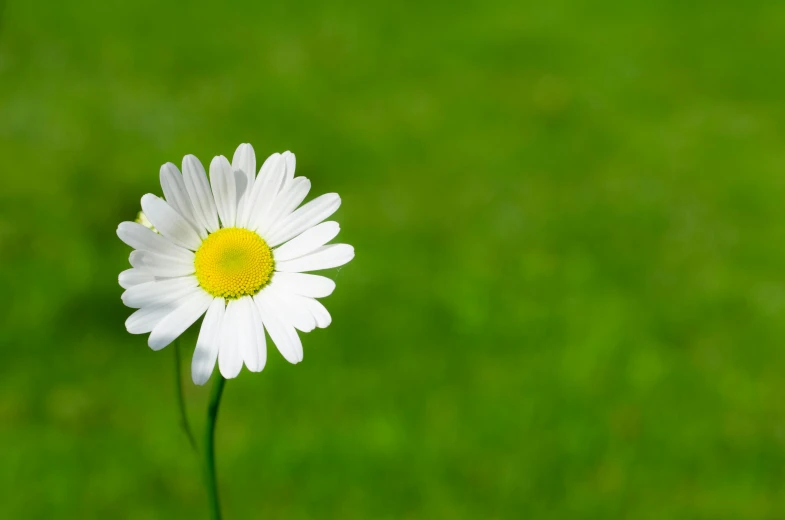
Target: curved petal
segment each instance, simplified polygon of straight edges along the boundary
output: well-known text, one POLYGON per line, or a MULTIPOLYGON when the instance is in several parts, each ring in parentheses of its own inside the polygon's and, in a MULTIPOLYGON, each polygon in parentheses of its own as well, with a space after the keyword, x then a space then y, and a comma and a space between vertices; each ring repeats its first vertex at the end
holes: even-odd
POLYGON ((281 154, 273 154, 264 163, 247 200, 244 210, 244 219, 240 221, 240 225, 252 230, 257 228, 270 210, 277 195, 283 183, 285 172, 285 162, 281 154))
POLYGON ((221 298, 214 298, 208 309, 202 324, 192 360, 192 379, 195 384, 200 385, 204 385, 208 380, 213 371, 218 356, 221 332, 225 309, 225 301, 221 298))
POLYGON ((264 331, 260 315, 252 297, 247 296, 240 299, 237 304, 238 308, 239 321, 236 325, 238 336, 239 349, 242 354, 243 360, 250 371, 255 372, 259 372, 263 369, 266 362, 266 353, 264 331))
POLYGON ((152 194, 147 194, 142 197, 141 204, 145 214, 150 221, 161 234, 176 244, 189 249, 194 250, 198 249, 202 241, 192 225, 163 200, 152 194))
POLYGON ((127 331, 132 334, 139 334, 150 333, 160 321, 202 290, 199 288, 192 288, 190 291, 172 301, 156 305, 149 305, 137 310, 127 319, 125 323, 127 331))
POLYGON ((295 174, 296 164, 296 158, 294 154, 290 151, 285 151, 282 155, 285 161, 286 169, 286 173, 284 182, 284 186, 288 185, 294 178, 295 174))
POLYGON ((293 325, 284 320, 277 310, 278 300, 271 291, 264 290, 255 296, 254 299, 259 309, 262 320, 265 328, 269 334, 271 339, 286 360, 293 364, 301 362, 303 358, 302 344, 293 325))
POLYGON ((205 313, 214 298, 202 289, 196 292, 181 305, 158 323, 152 331, 148 339, 148 345, 154 350, 159 350, 168 345, 178 337, 205 313))
POLYGON ((125 305, 131 308, 141 308, 150 305, 157 305, 166 303, 174 300, 191 289, 198 286, 198 279, 194 276, 187 276, 185 277, 149 282, 134 286, 128 289, 122 294, 121 299, 125 305))
POLYGON ((175 244, 163 236, 136 222, 123 222, 118 226, 117 233, 118 237, 125 243, 135 249, 153 252, 173 257, 177 259, 186 260, 192 258, 193 253, 186 248, 183 248, 175 244))
POLYGON ((177 277, 190 275, 195 273, 195 268, 194 261, 186 262, 162 255, 145 251, 136 251, 132 253, 132 257, 136 256, 133 262, 140 262, 143 269, 157 277, 177 277))
POLYGON ((238 329, 242 321, 241 309, 238 305, 239 300, 230 300, 226 308, 220 341, 218 359, 219 369, 224 378, 230 379, 234 378, 240 373, 243 363, 243 357, 240 348, 238 329))
POLYGON ((314 318, 318 328, 327 328, 331 323, 331 316, 325 307, 317 300, 302 296, 295 296, 295 301, 307 308, 314 318))
POLYGON ((210 233, 217 231, 219 228, 218 216, 213 195, 210 188, 204 168, 198 158, 192 155, 186 155, 183 160, 183 178, 186 189, 192 203, 196 220, 210 233))
POLYGON ((295 259, 276 263, 275 267, 276 271, 285 272, 301 272, 322 270, 337 267, 345 264, 352 260, 355 254, 352 246, 345 244, 333 244, 324 246, 309 254, 295 259))
POLYGON ((122 288, 127 289, 136 285, 140 285, 140 284, 154 281, 154 276, 150 273, 140 269, 133 268, 121 272, 118 279, 119 280, 119 284, 122 288))
POLYGON ((283 218, 288 216, 300 205, 307 195, 311 188, 311 184, 310 180, 304 177, 298 177, 284 187, 276 198, 269 213, 257 230, 263 237, 283 218))
POLYGON ((231 166, 235 173, 238 173, 237 178, 238 216, 241 215, 247 196, 253 186, 256 173, 256 162, 255 153, 253 147, 247 143, 243 143, 237 148, 233 157, 231 166), (242 177, 243 181, 239 181, 242 177))
POLYGON ((301 305, 293 298, 295 295, 279 289, 271 285, 264 290, 274 293, 270 296, 276 301, 276 311, 281 319, 285 322, 291 324, 294 328, 303 332, 310 332, 317 326, 314 318, 307 308, 301 305))
POLYGON ((322 276, 310 274, 298 273, 276 272, 273 277, 271 285, 283 291, 299 295, 315 298, 319 298, 329 296, 334 290, 336 286, 335 282, 328 278, 322 276))
POLYGON ((161 166, 160 173, 160 180, 164 195, 166 200, 174 210, 181 214, 195 229, 202 239, 207 238, 207 232, 197 221, 194 215, 193 205, 187 192, 185 186, 182 176, 178 168, 174 164, 169 162, 161 166))
POLYGON ((302 256, 312 252, 321 247, 331 240, 336 237, 340 230, 339 224, 333 221, 329 221, 317 225, 311 228, 274 250, 274 257, 276 262, 291 260, 302 256))
POLYGON ((212 161, 210 165, 210 177, 217 210, 224 228, 234 227, 236 222, 237 202, 237 191, 234 173, 230 164, 224 156, 216 156, 212 161))
POLYGON ((274 247, 287 241, 326 219, 338 209, 341 203, 340 197, 336 193, 331 193, 320 196, 301 207, 288 216, 276 223, 265 238, 270 247, 274 247))
POLYGON ((145 252, 140 250, 135 250, 130 253, 129 258, 129 262, 132 267, 141 271, 149 272, 145 267, 142 260, 145 252))
POLYGON ((257 353, 254 359, 256 363, 249 364, 248 359, 246 359, 246 365, 251 372, 261 372, 265 367, 267 359, 266 338, 262 320, 258 308, 252 300, 252 309, 254 317, 254 324, 256 336, 256 345, 257 353))
POLYGON ((161 306, 150 306, 137 310, 126 320, 125 324, 127 331, 131 334, 143 334, 150 333, 158 322, 164 318, 167 314, 171 313, 174 309, 171 305, 163 305, 161 306))

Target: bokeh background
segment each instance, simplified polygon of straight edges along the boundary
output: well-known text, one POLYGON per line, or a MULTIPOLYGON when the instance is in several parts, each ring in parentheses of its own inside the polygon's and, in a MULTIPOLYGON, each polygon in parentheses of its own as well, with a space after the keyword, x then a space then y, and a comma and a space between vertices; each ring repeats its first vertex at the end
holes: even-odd
MULTIPOLYGON (((331 327, 305 335, 305 362, 292 367, 273 351, 262 375, 244 374, 227 384, 217 435, 218 467, 225 517, 308 519, 785 519, 785 5, 780 2, 394 2, 68 2, 9 1, 0 26, 0 519, 170 519, 206 517, 199 465, 178 426, 172 348, 152 353, 143 337, 126 334, 117 274, 126 267, 129 249, 114 236, 118 222, 135 218, 143 193, 160 193, 158 167, 192 152, 205 161, 250 141, 260 156, 289 149, 298 155, 298 173, 313 179, 312 195, 336 190, 342 197, 340 240, 356 246, 356 260, 330 273, 339 287, 326 303, 335 318, 331 327)), ((194 429, 201 433, 208 391, 186 381, 185 398, 194 429)), ((195 337, 192 330, 183 341, 186 379, 195 337)))

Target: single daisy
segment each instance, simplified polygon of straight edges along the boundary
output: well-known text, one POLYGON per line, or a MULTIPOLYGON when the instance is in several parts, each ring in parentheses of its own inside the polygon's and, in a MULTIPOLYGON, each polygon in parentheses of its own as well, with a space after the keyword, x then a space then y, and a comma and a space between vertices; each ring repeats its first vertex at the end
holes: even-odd
POLYGON ((154 350, 164 349, 204 314, 192 362, 192 380, 200 386, 207 382, 217 362, 224 378, 236 378, 244 364, 252 373, 262 371, 267 361, 265 331, 286 360, 294 364, 303 360, 303 347, 297 331, 307 332, 330 325, 331 315, 317 299, 332 294, 336 282, 322 276, 304 273, 342 266, 354 257, 354 248, 346 244, 328 244, 339 232, 338 222, 323 222, 339 208, 341 200, 336 193, 325 194, 301 206, 312 185, 306 177, 295 177, 295 156, 290 152, 272 154, 264 163, 257 176, 255 152, 250 144, 240 144, 231 163, 221 155, 211 161, 209 182, 201 162, 193 155, 184 156, 182 174, 172 162, 161 166, 160 177, 164 198, 148 193, 140 200, 146 222, 122 222, 116 231, 121 240, 134 249, 129 258, 132 268, 121 273, 118 281, 125 290, 121 298, 125 305, 136 310, 125 323, 130 334, 149 334, 148 345, 154 350))

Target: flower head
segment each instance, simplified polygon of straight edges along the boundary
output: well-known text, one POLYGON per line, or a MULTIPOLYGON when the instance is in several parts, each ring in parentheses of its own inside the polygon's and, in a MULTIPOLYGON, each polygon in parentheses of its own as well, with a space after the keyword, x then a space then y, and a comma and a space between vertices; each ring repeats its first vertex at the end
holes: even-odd
POLYGON ((322 222, 337 210, 341 201, 337 194, 325 194, 300 207, 310 188, 309 179, 295 176, 295 156, 289 152, 269 156, 257 175, 254 149, 248 144, 239 145, 231 163, 221 155, 211 161, 209 181, 202 165, 194 155, 184 157, 182 174, 172 162, 161 166, 160 176, 164 199, 151 194, 142 197, 142 214, 137 222, 122 222, 117 231, 119 238, 134 249, 129 258, 132 268, 119 274, 123 303, 136 310, 125 323, 129 333, 150 334, 148 343, 155 351, 164 348, 204 315, 192 362, 192 379, 197 385, 207 382, 217 362, 223 377, 236 378, 244 364, 250 371, 259 372, 266 366, 266 332, 287 361, 298 364, 304 357, 298 331, 307 332, 330 325, 331 316, 317 299, 330 295, 336 286, 330 278, 305 273, 344 265, 354 257, 354 247, 344 244, 327 244, 340 232, 337 222, 322 222))

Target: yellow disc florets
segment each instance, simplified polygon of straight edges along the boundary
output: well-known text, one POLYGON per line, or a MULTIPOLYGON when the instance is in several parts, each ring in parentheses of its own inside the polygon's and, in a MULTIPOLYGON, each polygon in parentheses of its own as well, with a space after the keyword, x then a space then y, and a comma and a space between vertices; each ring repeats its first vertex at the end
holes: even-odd
POLYGON ((273 272, 274 264, 272 252, 264 240, 254 232, 239 228, 223 228, 209 235, 196 252, 195 257, 195 269, 197 278, 202 288, 215 297, 222 297, 226 299, 235 299, 248 295, 255 295, 268 283, 273 272))

